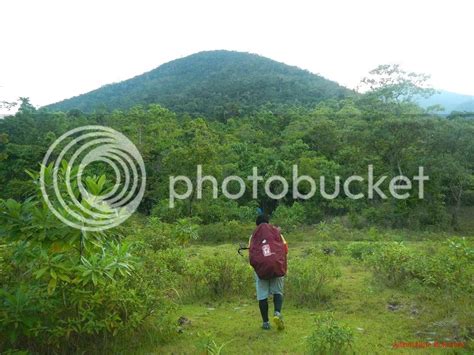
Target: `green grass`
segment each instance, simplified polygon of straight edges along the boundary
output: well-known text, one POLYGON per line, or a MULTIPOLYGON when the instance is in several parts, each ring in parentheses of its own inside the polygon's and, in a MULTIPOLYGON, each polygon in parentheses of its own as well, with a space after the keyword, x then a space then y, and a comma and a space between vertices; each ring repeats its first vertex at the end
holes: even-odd
MULTIPOLYGON (((154 341, 151 333, 146 342, 127 343, 125 352, 174 354, 207 353, 207 344, 214 344, 216 348, 222 346, 222 354, 260 354, 264 353, 285 354, 298 354, 307 352, 306 339, 312 333, 314 316, 322 312, 333 312, 337 321, 350 327, 354 333, 353 352, 358 353, 402 353, 456 353, 455 351, 443 349, 393 349, 393 344, 400 342, 455 341, 467 330, 473 332, 474 324, 471 317, 474 309, 472 295, 454 295, 445 290, 427 289, 415 284, 400 288, 387 288, 378 282, 366 265, 340 253, 334 256, 341 268, 342 276, 333 282, 331 296, 328 302, 319 304, 312 308, 300 307, 290 299, 286 298, 283 309, 285 319, 286 329, 280 332, 275 329, 268 331, 260 329, 261 321, 256 300, 248 296, 236 295, 230 298, 212 301, 208 300, 180 305, 174 318, 185 317, 190 322, 178 328, 179 332, 167 343, 161 345, 154 341)), ((305 254, 310 247, 319 248, 329 242, 314 242, 298 233, 287 237, 290 244, 290 257, 299 257, 305 254)), ((191 250, 194 258, 213 253, 217 250, 235 249, 236 245, 230 244, 212 245, 194 245, 191 250)), ((426 248, 426 244, 437 243, 430 241, 407 242, 413 248, 426 248)), ((473 350, 472 343, 466 343, 467 348, 457 353, 468 353, 473 350)), ((330 242, 341 250, 346 242, 330 242)), ((115 348, 124 351, 123 347, 116 345, 115 348)), ((270 313, 273 307, 270 301, 270 313)))
MULTIPOLYGON (((217 345, 226 344, 221 352, 231 354, 260 354, 264 353, 287 354, 304 353, 306 349, 306 338, 311 333, 313 318, 319 312, 333 311, 337 320, 354 329, 355 339, 353 350, 357 353, 410 353, 410 350, 392 349, 394 343, 402 341, 407 342, 437 340, 442 341, 446 338, 432 338, 430 333, 421 334, 424 325, 432 316, 431 311, 417 302, 416 297, 405 292, 386 289, 382 290, 369 286, 371 277, 368 272, 354 269, 349 266, 343 269, 343 277, 338 280, 334 297, 330 304, 312 309, 300 308, 291 304, 291 300, 287 300, 284 310, 286 329, 281 332, 274 329, 266 331, 260 329, 261 322, 256 300, 202 304, 182 305, 179 315, 189 319, 191 324, 183 326, 183 332, 179 334, 175 340, 154 350, 161 353, 177 354, 192 353, 205 353, 206 339, 212 339, 217 345), (400 303, 400 310, 392 311, 387 308, 389 303, 400 303), (414 312, 418 312, 415 317, 414 312)), ((417 354, 425 351, 417 350, 417 354)))
POLYGON ((291 304, 290 299, 284 307, 286 329, 280 333, 274 329, 268 332, 260 329, 261 321, 256 301, 250 300, 246 303, 239 301, 208 305, 186 305, 182 307, 181 314, 191 320, 191 324, 185 328, 175 341, 159 349, 165 353, 188 353, 202 350, 195 344, 201 344, 206 337, 212 338, 217 344, 228 343, 224 348, 223 353, 270 353, 285 354, 304 353, 306 349, 306 338, 311 333, 314 316, 319 312, 334 311, 337 319, 353 328, 356 333, 354 350, 359 353, 365 352, 369 349, 383 353, 391 350, 392 344, 398 340, 408 340, 413 339, 410 325, 413 321, 406 313, 388 311, 386 300, 393 296, 389 293, 381 294, 365 286, 369 274, 364 271, 353 271, 348 267, 344 269, 343 277, 338 281, 337 290, 331 303, 313 309, 301 308, 291 304))

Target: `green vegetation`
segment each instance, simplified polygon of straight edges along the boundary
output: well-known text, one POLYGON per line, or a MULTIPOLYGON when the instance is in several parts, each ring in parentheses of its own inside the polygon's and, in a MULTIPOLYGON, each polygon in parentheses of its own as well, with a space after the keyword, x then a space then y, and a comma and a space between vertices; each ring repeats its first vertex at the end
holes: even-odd
POLYGON ((61 111, 76 109, 86 112, 99 111, 125 110, 137 105, 159 104, 177 113, 187 113, 194 117, 203 116, 224 121, 233 117, 243 116, 264 106, 271 111, 283 106, 297 106, 312 107, 319 102, 329 99, 339 99, 352 95, 351 91, 340 86, 336 83, 306 71, 253 54, 221 50, 197 53, 187 57, 169 62, 151 71, 122 82, 108 85, 88 93, 48 106, 50 110, 61 111))
MULTIPOLYGON (((225 123, 199 118, 178 115, 160 106, 134 107, 127 111, 85 114, 75 110, 66 113, 35 110, 25 98, 17 115, 0 121, 0 195, 4 198, 22 199, 31 195, 33 187, 25 171, 37 167, 50 144, 68 129, 89 124, 107 125, 126 134, 136 145, 143 157, 147 171, 147 191, 140 207, 141 212, 159 217, 162 221, 173 222, 185 218, 197 218, 204 225, 234 221, 249 223, 257 206, 274 215, 276 221, 288 231, 302 224, 312 225, 330 217, 345 215, 353 227, 372 225, 401 228, 438 230, 451 228, 460 231, 459 218, 461 208, 474 205, 474 181, 472 173, 474 158, 474 120, 460 116, 449 120, 430 115, 413 103, 414 96, 428 93, 417 85, 425 79, 396 68, 380 66, 365 81, 371 90, 359 97, 325 101, 312 108, 289 108, 277 113, 264 109, 242 117, 229 118, 225 123), (292 165, 298 165, 298 175, 327 178, 325 190, 330 194, 335 188, 334 176, 339 176, 342 181, 356 173, 367 179, 369 163, 374 166, 374 182, 382 176, 389 177, 380 187, 384 194, 390 196, 388 180, 402 174, 411 178, 418 174, 420 165, 429 177, 422 200, 413 190, 408 199, 385 199, 376 193, 373 199, 367 199, 367 186, 361 183, 352 183, 352 194, 365 193, 365 198, 353 200, 342 194, 333 199, 324 199, 318 194, 308 200, 293 200, 291 193, 281 200, 271 199, 260 185, 257 199, 253 199, 251 182, 247 181, 246 193, 238 201, 226 200, 219 191, 219 199, 212 199, 211 183, 205 183, 202 198, 197 198, 195 193, 185 201, 177 200, 175 208, 169 209, 169 176, 187 175, 196 187, 197 164, 202 165, 203 175, 213 175, 220 183, 228 175, 252 176, 252 168, 257 167, 260 176, 282 175, 287 181, 292 192, 292 165)), ((298 187, 303 194, 309 192, 310 186, 304 182, 298 187)), ((99 175, 104 172, 100 166, 88 174, 99 175)), ((229 184, 231 192, 237 187, 229 184)))
POLYGON ((338 325, 331 314, 327 314, 316 316, 315 329, 308 339, 309 347, 309 352, 312 354, 342 354, 348 352, 352 345, 353 339, 353 334, 351 328, 338 325))
MULTIPOLYGON (((160 283, 165 283, 166 273, 149 274, 144 272, 156 260, 147 260, 146 250, 124 239, 122 235, 103 232, 82 232, 62 224, 42 201, 40 195, 21 203, 9 199, 0 203, 0 221, 2 236, 1 258, 2 262, 1 283, 0 327, 3 345, 18 346, 37 352, 45 352, 49 349, 65 352, 83 347, 93 339, 100 336, 106 344, 108 336, 114 336, 123 332, 140 327, 152 313, 160 313, 156 326, 162 324, 170 329, 168 323, 163 323, 173 306, 160 283)), ((87 179, 88 187, 98 182, 87 179)))
MULTIPOLYGON (((154 103, 159 99, 150 95, 150 105, 132 106, 143 99, 125 84, 138 80, 139 91, 148 92, 142 76, 105 89, 121 100, 114 90, 123 90, 131 100, 121 103, 104 101, 113 110, 84 113, 76 109, 61 113, 35 108, 23 97, 18 114, 0 121, 0 351, 28 351, 34 353, 252 353, 387 353, 399 342, 430 341, 463 342, 463 348, 455 351, 469 353, 474 349, 474 254, 472 214, 474 207, 474 121, 461 115, 445 119, 430 114, 413 103, 416 96, 430 93, 423 87, 424 77, 404 72, 397 67, 380 66, 363 82, 371 88, 366 94, 349 96, 345 90, 318 77, 254 56, 220 52, 199 54, 157 69, 157 80, 171 80, 173 71, 183 70, 190 59, 189 74, 198 84, 207 75, 216 92, 225 92, 224 84, 241 96, 241 83, 248 79, 239 60, 251 60, 260 76, 250 83, 249 99, 238 110, 215 108, 234 101, 228 98, 202 97, 214 91, 193 84, 182 100, 176 100, 176 113, 154 103), (125 133, 141 151, 147 170, 147 187, 139 212, 120 226, 104 232, 82 232, 62 224, 42 201, 36 170, 50 144, 69 129, 90 124, 106 125, 125 133), (211 183, 206 185, 201 199, 194 194, 169 209, 169 176, 186 175, 196 184, 196 165, 202 164, 204 175, 214 175, 219 182, 228 175, 251 176, 254 165, 262 176, 281 175, 292 185, 291 166, 298 165, 299 175, 347 177, 356 174, 367 177, 367 164, 373 164, 376 180, 381 176, 416 175, 421 165, 430 179, 425 185, 424 200, 415 193, 402 200, 380 198, 352 200, 343 195, 329 200, 317 195, 310 200, 272 199, 260 188, 257 199, 252 198, 250 185, 240 200, 212 199, 211 183), (237 245, 248 241, 257 207, 262 207, 282 229, 290 249, 283 310, 287 327, 284 332, 261 332, 252 271, 247 259, 237 254, 237 245), (280 80, 293 87, 285 73, 299 82, 294 91, 253 96, 258 81, 269 78, 270 87, 280 80), (275 111, 264 105, 266 100, 279 107, 275 111), (232 61, 221 60, 221 56, 230 56, 232 61), (209 67, 220 74, 212 77, 209 67)), ((111 171, 102 165, 88 167, 82 176, 87 188, 97 194, 111 186, 111 171)), ((64 179, 68 166, 65 161, 60 170, 60 193, 65 193, 64 179)), ((362 184, 352 184, 352 193, 367 192, 362 184)), ((183 87, 185 83, 170 82, 167 90, 183 87)), ((46 182, 50 190, 52 167, 48 167, 46 182)), ((327 180, 327 191, 334 191, 334 181, 327 180)), ((301 193, 309 192, 309 185, 300 184, 301 193)), ((99 96, 88 96, 94 106, 99 96)), ((380 186, 388 196, 388 183, 380 186)), ((72 194, 80 196, 77 183, 72 194)), ((154 72, 148 74, 152 86, 154 72)), ((61 205, 54 208, 66 214, 61 205)))
MULTIPOLYGON (((396 342, 433 341, 464 342, 464 352, 472 351, 474 345, 472 288, 474 284, 473 241, 467 239, 399 230, 360 229, 356 231, 343 226, 340 220, 285 234, 290 246, 289 273, 287 277, 284 310, 287 328, 283 333, 273 330, 269 333, 259 330, 260 320, 255 298, 253 272, 246 259, 236 254, 237 242, 213 244, 194 239, 193 222, 180 222, 185 228, 151 219, 134 218, 121 227, 120 251, 104 240, 101 247, 88 248, 86 259, 93 265, 92 275, 84 272, 89 263, 78 257, 78 250, 69 248, 69 238, 54 241, 8 243, 2 246, 2 283, 8 295, 1 304, 3 347, 41 351, 47 348, 59 351, 118 352, 211 353, 221 348, 221 353, 260 353, 264 351, 299 353, 308 352, 316 353, 390 351, 396 342), (133 268, 128 272, 110 277, 110 259, 133 268), (53 290, 49 286, 53 270, 59 282, 53 290), (41 245, 45 258, 33 255, 41 245), (446 270, 442 267, 446 260, 450 260, 446 270), (183 235, 180 242, 176 238, 177 233, 183 235), (75 302, 80 302, 81 307, 74 307, 75 302)), ((56 223, 56 227, 66 232, 69 228, 56 223)), ((11 226, 11 222, 3 220, 1 226, 11 226)), ((2 216, 7 207, 2 205, 2 216)))

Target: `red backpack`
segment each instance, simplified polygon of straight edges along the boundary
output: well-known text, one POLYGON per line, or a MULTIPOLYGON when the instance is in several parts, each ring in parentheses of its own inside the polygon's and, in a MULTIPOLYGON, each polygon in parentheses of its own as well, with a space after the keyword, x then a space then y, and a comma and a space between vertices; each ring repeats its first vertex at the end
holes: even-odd
POLYGON ((249 250, 249 261, 259 278, 266 280, 276 277, 280 277, 285 275, 287 271, 287 257, 285 244, 278 229, 275 227, 267 223, 262 223, 255 230, 251 238, 249 250))

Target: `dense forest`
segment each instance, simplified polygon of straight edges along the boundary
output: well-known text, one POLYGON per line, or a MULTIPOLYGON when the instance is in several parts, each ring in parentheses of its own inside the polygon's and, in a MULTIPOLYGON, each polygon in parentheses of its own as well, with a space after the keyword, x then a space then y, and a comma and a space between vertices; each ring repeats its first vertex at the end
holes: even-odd
MULTIPOLYGON (((50 144, 63 133, 72 128, 88 124, 98 124, 112 127, 126 134, 137 146, 144 157, 148 179, 146 195, 140 207, 143 213, 155 215, 170 223, 184 217, 197 217, 204 224, 249 218, 247 211, 252 211, 259 205, 269 212, 294 218, 294 223, 314 224, 329 216, 347 215, 356 225, 377 224, 392 227, 428 228, 458 227, 457 216, 462 205, 471 206, 474 202, 472 171, 474 159, 474 122, 469 115, 453 114, 448 119, 430 114, 411 101, 415 95, 429 94, 430 90, 419 87, 412 76, 409 82, 402 78, 407 74, 398 68, 396 73, 390 72, 391 68, 381 67, 365 82, 374 89, 365 94, 341 99, 328 99, 310 108, 303 106, 281 107, 272 111, 265 107, 257 109, 246 115, 230 117, 224 122, 212 116, 194 118, 186 114, 178 114, 157 104, 137 106, 123 111, 84 113, 76 108, 66 112, 51 111, 47 108, 36 110, 27 99, 23 101, 16 115, 0 121, 2 139, 0 169, 1 193, 4 198, 23 199, 31 194, 33 187, 25 170, 37 167, 50 144), (239 201, 213 200, 210 193, 204 193, 203 198, 179 201, 177 208, 169 209, 169 176, 183 175, 195 177, 197 164, 203 165, 203 173, 215 176, 219 182, 229 175, 250 176, 255 165, 263 176, 280 175, 291 181, 292 165, 298 165, 300 175, 319 176, 339 176, 343 179, 354 174, 366 176, 368 163, 374 166, 376 176, 416 176, 419 166, 423 166, 429 178, 425 199, 421 200, 415 195, 403 200, 366 199, 354 201, 341 196, 331 200, 320 198, 296 201, 291 198, 276 201, 261 193, 256 200, 251 197, 250 189, 239 201)), ((354 186, 354 194, 363 191, 363 185, 354 186)), ((261 104, 257 96, 251 106, 261 104)), ((203 111, 214 110, 211 105, 203 111)))
POLYGON ((177 113, 186 113, 194 117, 202 116, 214 119, 225 120, 232 117, 240 117, 263 106, 273 109, 283 106, 294 106, 311 107, 326 99, 334 98, 338 99, 353 95, 354 93, 336 83, 304 70, 253 54, 229 51, 210 51, 197 53, 165 64, 151 71, 119 83, 110 84, 88 93, 47 106, 50 110, 65 111, 76 109, 86 112, 101 110, 129 109, 137 105, 159 104, 177 113))
MULTIPOLYGON (((433 93, 424 86, 425 77, 390 66, 380 66, 362 81, 367 90, 358 95, 318 76, 255 56, 221 52, 200 54, 172 62, 142 76, 38 110, 24 97, 16 114, 0 121, 0 280, 2 284, 0 310, 0 349, 26 350, 43 353, 81 351, 136 352, 135 346, 149 346, 144 351, 220 353, 218 342, 230 342, 226 335, 236 332, 229 320, 238 313, 250 324, 255 314, 245 309, 254 283, 247 263, 226 243, 247 242, 258 207, 262 208, 285 233, 292 249, 288 282, 289 314, 295 321, 287 334, 268 346, 281 353, 281 341, 292 352, 301 352, 307 341, 311 353, 343 353, 342 349, 355 347, 360 354, 375 349, 386 352, 388 342, 413 334, 418 329, 427 329, 445 316, 456 317, 457 324, 435 327, 438 333, 457 341, 472 340, 473 247, 461 238, 445 240, 445 233, 471 234, 460 219, 462 212, 474 206, 474 122, 469 114, 435 115, 415 103, 413 98, 433 93), (100 232, 82 232, 64 225, 53 215, 40 196, 38 170, 48 147, 67 130, 87 125, 100 125, 115 128, 132 140, 143 156, 147 172, 146 192, 137 214, 118 228, 100 232), (428 178, 422 200, 415 194, 406 199, 366 199, 352 200, 342 195, 333 199, 313 198, 308 200, 272 199, 261 191, 255 200, 249 191, 239 200, 213 199, 209 184, 200 199, 194 195, 169 209, 169 176, 186 175, 195 182, 197 164, 220 181, 229 175, 248 176, 256 166, 261 176, 281 175, 291 183, 292 166, 297 164, 300 174, 343 178, 356 174, 366 177, 368 164, 373 165, 375 176, 415 176, 422 165, 428 178), (408 331, 391 316, 407 298, 414 304, 403 316, 404 323, 415 317, 408 331), (319 311, 334 310, 336 315, 318 316, 314 327, 296 327, 315 309, 319 311), (434 239, 425 245, 407 246, 399 241, 412 237, 434 239), (358 338, 352 332, 367 329, 372 323, 381 328, 358 338), (351 327, 340 326, 334 318, 348 316, 351 327), (219 315, 207 324, 204 318, 214 311, 219 315), (359 326, 372 308, 378 312, 359 326), (231 306, 215 311, 225 299, 231 306), (379 340, 382 333, 394 338, 379 340), (174 349, 176 338, 183 342, 174 349), (427 311, 418 304, 431 305, 427 311)), ((99 165, 86 170, 88 186, 99 192, 112 184, 110 171, 99 165)), ((257 346, 262 346, 249 327, 238 334, 257 346)), ((363 184, 353 184, 352 193, 367 191, 363 184)), ((240 342, 233 342, 234 352, 239 352, 240 342)), ((388 184, 379 187, 388 194, 388 184)), ((335 188, 328 180, 328 190, 335 188)))

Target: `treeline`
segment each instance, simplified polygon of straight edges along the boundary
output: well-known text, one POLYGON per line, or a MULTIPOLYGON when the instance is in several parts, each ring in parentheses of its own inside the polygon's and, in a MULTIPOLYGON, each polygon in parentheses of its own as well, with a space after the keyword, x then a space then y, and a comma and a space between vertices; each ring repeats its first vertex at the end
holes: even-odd
MULTIPOLYGON (((285 225, 313 224, 332 216, 346 216, 354 227, 374 224, 399 228, 458 228, 458 214, 462 205, 474 205, 473 169, 474 165, 474 120, 460 115, 447 119, 431 115, 408 100, 395 100, 392 87, 390 92, 373 90, 359 97, 340 100, 327 100, 310 109, 297 107, 283 109, 277 112, 263 109, 243 117, 229 119, 224 122, 203 118, 194 119, 187 115, 178 115, 158 105, 138 106, 126 111, 86 114, 76 110, 65 112, 50 112, 44 109, 36 110, 27 100, 23 101, 17 114, 0 121, 0 198, 23 200, 33 193, 34 187, 24 170, 36 170, 50 144, 59 136, 72 128, 89 124, 109 126, 125 134, 136 144, 144 159, 147 171, 147 186, 145 196, 140 207, 141 212, 158 217, 165 222, 172 222, 185 217, 192 217, 204 224, 235 220, 248 221, 252 219, 258 205, 285 225), (340 176, 342 180, 355 174, 367 177, 367 166, 373 165, 375 179, 386 174, 389 178, 403 174, 409 177, 416 176, 421 165, 429 179, 425 184, 424 199, 419 199, 416 192, 406 199, 381 198, 352 200, 343 195, 333 199, 325 199, 317 194, 309 200, 293 200, 291 193, 281 200, 271 199, 260 187, 257 199, 252 198, 252 184, 248 180, 246 192, 239 200, 233 201, 219 195, 218 199, 212 199, 211 184, 204 184, 203 199, 197 199, 195 192, 187 200, 177 201, 174 209, 169 208, 169 176, 184 175, 190 177, 195 187, 197 165, 202 165, 203 175, 214 175, 220 183, 226 176, 235 175, 244 178, 252 174, 252 167, 258 167, 259 174, 265 178, 275 174, 285 177, 292 188, 292 165, 298 165, 299 175, 308 175, 316 178, 322 175, 327 176, 326 189, 334 192, 334 176, 340 176)), ((363 185, 355 183, 351 185, 351 193, 367 192, 363 185)), ((308 191, 309 186, 302 183, 299 187, 301 191, 308 191)), ((380 188, 389 196, 387 183, 380 188)), ((231 183, 230 189, 238 188, 231 183)))

